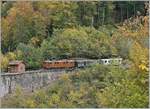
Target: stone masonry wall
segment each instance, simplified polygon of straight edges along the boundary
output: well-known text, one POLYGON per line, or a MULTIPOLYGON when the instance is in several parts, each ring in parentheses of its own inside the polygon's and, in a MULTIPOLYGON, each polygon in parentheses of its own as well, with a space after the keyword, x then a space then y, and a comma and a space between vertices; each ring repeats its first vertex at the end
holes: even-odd
POLYGON ((58 78, 60 74, 64 73, 64 71, 60 71, 56 72, 52 71, 28 71, 30 72, 20 73, 1 73, 0 86, 0 97, 2 97, 8 93, 9 93, 13 92, 16 88, 17 86, 21 86, 21 88, 26 90, 33 91, 35 89, 45 86, 58 78))

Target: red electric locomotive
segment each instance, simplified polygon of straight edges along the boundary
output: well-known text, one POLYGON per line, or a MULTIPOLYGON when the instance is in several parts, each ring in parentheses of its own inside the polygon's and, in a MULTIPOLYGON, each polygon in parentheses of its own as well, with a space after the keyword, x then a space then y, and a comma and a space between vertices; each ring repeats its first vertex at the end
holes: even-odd
POLYGON ((52 69, 65 68, 71 68, 75 67, 75 61, 73 60, 69 60, 63 59, 65 60, 60 60, 50 61, 48 60, 43 62, 43 68, 48 69, 52 69))

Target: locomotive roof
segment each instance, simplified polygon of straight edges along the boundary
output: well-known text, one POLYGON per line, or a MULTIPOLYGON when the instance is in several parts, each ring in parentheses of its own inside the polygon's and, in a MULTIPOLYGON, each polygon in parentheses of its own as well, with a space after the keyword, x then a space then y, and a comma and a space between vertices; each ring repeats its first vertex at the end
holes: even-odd
POLYGON ((95 60, 97 59, 93 59, 81 58, 69 58, 75 60, 79 60, 83 61, 88 60, 88 61, 91 60, 95 60))
POLYGON ((118 57, 120 58, 104 58, 100 60, 122 60, 122 58, 118 57))
POLYGON ((71 58, 69 59, 78 60, 88 60, 85 58, 71 58))

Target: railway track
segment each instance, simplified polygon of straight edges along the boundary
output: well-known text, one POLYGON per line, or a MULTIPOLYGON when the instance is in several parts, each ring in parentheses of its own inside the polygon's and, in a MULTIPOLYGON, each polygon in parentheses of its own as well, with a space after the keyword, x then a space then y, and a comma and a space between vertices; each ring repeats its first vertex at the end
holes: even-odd
POLYGON ((9 76, 13 75, 11 76, 15 75, 28 74, 32 73, 30 74, 37 73, 45 73, 43 72, 47 73, 45 72, 49 73, 53 72, 54 73, 67 72, 77 71, 78 70, 82 68, 73 68, 71 69, 45 69, 33 70, 29 70, 24 72, 14 73, 4 72, 0 73, 1 76, 4 76, 11 75, 9 76))

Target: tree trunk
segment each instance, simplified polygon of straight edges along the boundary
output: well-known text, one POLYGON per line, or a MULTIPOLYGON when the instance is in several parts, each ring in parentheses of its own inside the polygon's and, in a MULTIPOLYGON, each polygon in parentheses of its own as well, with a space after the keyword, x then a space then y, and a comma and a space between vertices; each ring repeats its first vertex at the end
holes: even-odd
POLYGON ((104 25, 105 19, 105 7, 103 7, 103 16, 102 25, 104 25))
POLYGON ((92 28, 93 26, 94 20, 94 16, 92 16, 91 23, 92 28))
POLYGON ((120 9, 121 7, 121 23, 123 20, 123 16, 122 5, 121 5, 120 9))
POLYGON ((136 9, 135 4, 134 2, 134 4, 134 18, 136 16, 136 12, 135 7, 136 9))
POLYGON ((127 6, 127 20, 129 16, 128 15, 128 3, 127 6))

